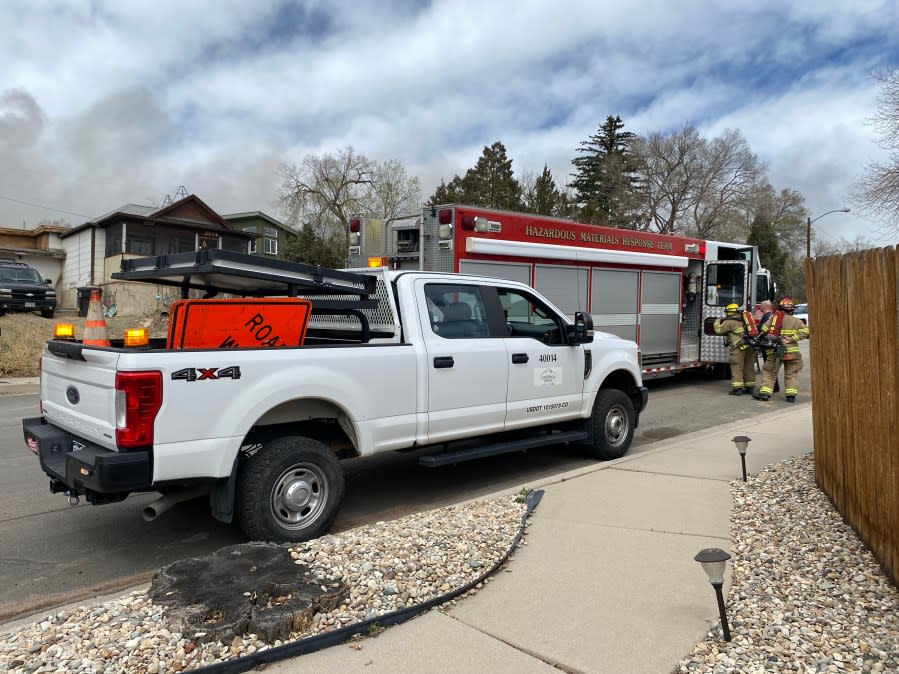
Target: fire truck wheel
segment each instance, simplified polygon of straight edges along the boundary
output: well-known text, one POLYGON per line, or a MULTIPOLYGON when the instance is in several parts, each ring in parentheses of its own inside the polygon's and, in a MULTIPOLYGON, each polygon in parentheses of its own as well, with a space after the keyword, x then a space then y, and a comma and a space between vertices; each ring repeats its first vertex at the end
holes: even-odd
POLYGON ((596 397, 590 422, 592 426, 592 442, 589 452, 598 459, 609 460, 620 458, 628 451, 633 437, 635 426, 635 416, 631 400, 625 393, 617 389, 601 389, 596 397))
POLYGON ((285 436, 267 442, 254 454, 243 461, 239 468, 235 501, 235 512, 238 524, 249 539, 280 542, 299 542, 320 536, 330 528, 344 497, 345 485, 343 470, 336 456, 321 442, 303 436, 285 436))

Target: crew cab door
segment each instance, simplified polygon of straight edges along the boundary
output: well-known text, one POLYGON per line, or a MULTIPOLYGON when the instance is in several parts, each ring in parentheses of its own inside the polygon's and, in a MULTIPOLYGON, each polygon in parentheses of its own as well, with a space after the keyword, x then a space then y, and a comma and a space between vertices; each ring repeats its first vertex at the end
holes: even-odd
POLYGON ((583 399, 585 350, 582 344, 568 344, 565 323, 560 315, 538 296, 520 289, 500 287, 496 289, 506 320, 504 343, 509 364, 506 421, 506 430, 574 418, 579 415, 583 399))
POLYGON ((421 318, 426 355, 427 379, 427 436, 430 443, 503 431, 506 411, 506 392, 509 369, 506 346, 501 338, 492 337, 483 289, 477 284, 420 279, 416 283, 417 303, 420 311, 427 312, 421 318))

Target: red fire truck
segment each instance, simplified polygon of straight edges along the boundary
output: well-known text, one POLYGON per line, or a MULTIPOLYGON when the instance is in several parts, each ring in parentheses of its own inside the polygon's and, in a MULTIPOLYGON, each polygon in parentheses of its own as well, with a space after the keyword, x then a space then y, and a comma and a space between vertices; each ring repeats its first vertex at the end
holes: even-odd
POLYGON ((351 218, 349 260, 351 267, 378 266, 483 275, 528 283, 569 315, 585 309, 591 313, 596 328, 637 342, 640 346, 644 379, 669 376, 691 368, 708 368, 725 377, 727 370, 727 349, 721 337, 711 331, 711 321, 724 315, 724 306, 734 302, 751 310, 755 302, 773 298, 769 272, 761 267, 756 247, 751 246, 575 223, 564 219, 454 204, 424 207, 421 213, 391 219, 351 218))

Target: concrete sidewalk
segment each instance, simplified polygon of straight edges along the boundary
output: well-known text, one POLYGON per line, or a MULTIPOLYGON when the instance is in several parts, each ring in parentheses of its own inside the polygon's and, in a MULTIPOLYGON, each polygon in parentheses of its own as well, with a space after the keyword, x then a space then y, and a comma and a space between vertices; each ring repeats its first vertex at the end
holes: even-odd
POLYGON ((474 596, 465 599, 445 613, 435 610, 361 642, 361 651, 342 645, 268 666, 268 672, 504 672, 556 672, 560 671, 667 674, 704 638, 710 623, 718 620, 717 606, 707 578, 693 556, 704 547, 730 548, 729 525, 732 504, 729 482, 742 476, 740 459, 731 438, 748 434, 747 470, 750 474, 782 459, 808 453, 813 447, 811 406, 807 403, 746 420, 656 443, 637 454, 556 477, 544 483, 522 485, 546 490, 530 520, 527 544, 515 553, 512 563, 474 596))

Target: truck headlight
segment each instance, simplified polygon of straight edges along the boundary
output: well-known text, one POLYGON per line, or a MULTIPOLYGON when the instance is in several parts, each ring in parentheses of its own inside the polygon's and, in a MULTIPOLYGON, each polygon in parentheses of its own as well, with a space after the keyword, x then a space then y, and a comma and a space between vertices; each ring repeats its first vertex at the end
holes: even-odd
POLYGON ((0 296, 5 296, 10 297, 12 294, 12 290, 8 288, 0 288, 0 296))
POLYGON ((55 290, 47 290, 45 294, 46 296, 51 297, 55 297, 56 293, 55 290))

